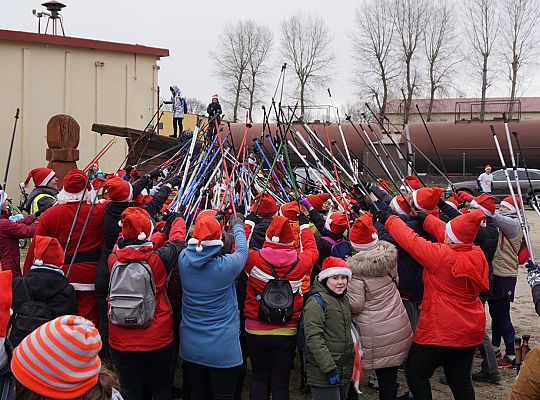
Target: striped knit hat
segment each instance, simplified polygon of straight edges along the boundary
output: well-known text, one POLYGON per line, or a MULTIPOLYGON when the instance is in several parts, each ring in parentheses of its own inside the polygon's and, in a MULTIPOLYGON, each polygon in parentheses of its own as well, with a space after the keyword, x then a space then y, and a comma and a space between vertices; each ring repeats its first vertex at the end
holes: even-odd
POLYGON ((98 353, 102 344, 100 336, 93 323, 80 316, 67 315, 59 317, 41 326, 25 338, 14 350, 11 365, 12 371, 15 377, 23 386, 44 397, 59 399, 72 399, 82 396, 97 384, 101 363, 98 353))

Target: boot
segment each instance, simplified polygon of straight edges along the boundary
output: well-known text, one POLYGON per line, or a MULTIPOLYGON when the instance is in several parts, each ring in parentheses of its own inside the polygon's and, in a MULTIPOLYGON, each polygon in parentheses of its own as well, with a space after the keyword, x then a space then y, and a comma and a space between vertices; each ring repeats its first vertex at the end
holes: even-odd
POLYGON ((487 382, 495 384, 499 384, 501 380, 501 377, 499 372, 492 374, 488 373, 483 367, 479 372, 475 373, 472 374, 472 380, 474 381, 483 382, 487 382))

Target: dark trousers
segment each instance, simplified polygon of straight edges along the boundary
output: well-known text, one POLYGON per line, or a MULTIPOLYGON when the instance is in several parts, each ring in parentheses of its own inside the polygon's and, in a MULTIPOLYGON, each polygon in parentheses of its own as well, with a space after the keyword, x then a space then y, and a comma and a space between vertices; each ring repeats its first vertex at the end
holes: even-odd
POLYGON ((183 118, 178 117, 174 117, 173 120, 173 130, 174 136, 177 136, 177 133, 182 134, 183 130, 183 118))
POLYGON ((396 400, 397 394, 397 382, 398 366, 392 367, 376 369, 375 372, 377 377, 379 388, 379 400, 396 400))
POLYGON ((171 382, 170 378, 173 353, 173 343, 172 343, 160 349, 151 351, 120 351, 110 348, 110 353, 119 375, 122 395, 125 400, 139 400, 144 398, 145 386, 149 389, 153 400, 171 400, 171 382))
POLYGON ((515 355, 515 349, 514 345, 515 335, 515 330, 511 320, 510 311, 510 300, 506 297, 488 300, 489 308, 489 312, 492 319, 492 346, 500 347, 502 337, 504 341, 507 355, 515 355))
POLYGON ((415 399, 432 400, 431 388, 429 380, 432 376, 437 367, 442 366, 449 386, 456 400, 474 400, 475 396, 470 374, 475 350, 476 347, 458 348, 430 345, 424 345, 413 343, 408 356, 406 368, 406 374, 408 385, 415 399))
POLYGON ((187 370, 187 374, 191 389, 190 400, 233 400, 235 396, 236 385, 239 376, 241 372, 242 366, 227 368, 215 368, 185 361, 184 366, 187 370))
POLYGON ((254 335, 247 332, 247 344, 252 367, 251 400, 267 400, 269 385, 271 389, 272 400, 289 400, 289 385, 290 373, 293 363, 296 345, 296 335, 292 336, 268 335, 254 335))

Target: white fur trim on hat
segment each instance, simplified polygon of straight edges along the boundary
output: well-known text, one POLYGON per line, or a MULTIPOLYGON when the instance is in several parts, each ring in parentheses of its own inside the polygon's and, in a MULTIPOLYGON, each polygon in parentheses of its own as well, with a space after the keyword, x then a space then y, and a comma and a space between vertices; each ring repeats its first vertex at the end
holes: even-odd
POLYGON ((39 259, 35 259, 37 260, 34 260, 33 264, 38 266, 42 266, 44 264, 43 260, 39 259))
POLYGON ((195 238, 190 238, 188 241, 188 245, 205 246, 223 246, 223 241, 218 239, 219 240, 202 240, 199 245, 199 240, 195 238))
MULTIPOLYGON (((494 214, 490 211, 484 207, 482 206, 473 199, 470 203, 469 205, 474 208, 476 208, 482 210, 486 216, 493 217, 494 214)), ((501 203, 502 205, 502 202, 501 203)))
POLYGON ((375 233, 372 234, 373 241, 368 243, 361 244, 352 242, 352 240, 350 243, 354 250, 364 250, 369 249, 376 245, 379 242, 378 235, 375 233))
POLYGON ((279 237, 273 236, 271 240, 268 236, 265 236, 265 240, 268 242, 272 243, 276 245, 285 247, 290 246, 291 246, 295 243, 294 242, 282 243, 279 242, 279 237), (272 239, 277 238, 278 238, 278 240, 277 242, 272 239))
POLYGON ((445 229, 448 236, 451 240, 454 243, 459 244, 463 244, 463 242, 457 238, 452 229, 451 224, 449 221, 447 224, 446 222, 446 229, 445 229))
POLYGON ((453 203, 449 201, 445 201, 445 203, 452 207, 453 209, 458 210, 457 206, 453 203))
POLYGON ((417 190, 413 191, 412 195, 415 206, 421 211, 425 212, 428 211, 428 210, 420 206, 417 201, 417 190))
POLYGON ((511 211, 515 213, 517 213, 517 211, 516 207, 512 204, 508 202, 504 201, 501 201, 500 205, 505 207, 509 209, 511 211))
POLYGON ((51 171, 45 178, 43 181, 36 185, 37 186, 46 186, 52 179, 55 175, 55 172, 53 171, 51 171))
POLYGON ((401 215, 408 215, 400 206, 397 200, 397 197, 395 197, 391 200, 391 204, 393 205, 396 212, 401 215))
POLYGON ((330 267, 332 268, 327 268, 320 272, 318 276, 318 281, 320 282, 325 279, 334 276, 340 275, 344 275, 348 277, 350 280, 352 276, 352 272, 350 268, 344 267, 330 267))

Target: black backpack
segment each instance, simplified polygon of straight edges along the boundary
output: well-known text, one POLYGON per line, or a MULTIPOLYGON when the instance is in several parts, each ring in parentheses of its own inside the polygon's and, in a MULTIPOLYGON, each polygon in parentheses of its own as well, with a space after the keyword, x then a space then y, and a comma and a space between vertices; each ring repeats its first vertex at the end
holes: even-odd
POLYGON ((259 308, 258 319, 263 322, 271 324, 285 324, 292 320, 294 308, 294 294, 290 282, 284 278, 297 266, 298 258, 296 261, 284 275, 282 279, 279 278, 272 264, 266 263, 270 269, 274 278, 267 282, 260 299, 259 308))
POLYGON ((61 289, 45 300, 39 301, 35 300, 31 294, 26 279, 23 277, 22 282, 26 298, 28 299, 19 308, 17 312, 13 317, 9 336, 9 340, 14 347, 18 346, 24 338, 42 325, 52 320, 53 316, 52 312, 47 302, 47 300, 55 296, 63 290, 69 283, 69 282, 61 289))

